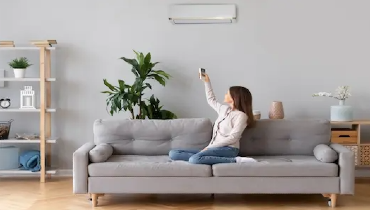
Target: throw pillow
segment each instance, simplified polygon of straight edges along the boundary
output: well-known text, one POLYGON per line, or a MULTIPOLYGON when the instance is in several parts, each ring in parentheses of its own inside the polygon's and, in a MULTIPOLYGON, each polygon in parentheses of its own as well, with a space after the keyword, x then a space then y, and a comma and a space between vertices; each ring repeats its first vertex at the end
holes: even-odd
POLYGON ((338 156, 337 152, 332 149, 332 148, 327 145, 323 144, 318 144, 314 149, 314 155, 319 161, 327 163, 331 163, 335 162, 338 158, 338 156))
POLYGON ((89 157, 90 161, 94 163, 105 162, 113 153, 113 148, 111 145, 107 144, 98 144, 100 145, 96 145, 93 149, 89 151, 89 157))

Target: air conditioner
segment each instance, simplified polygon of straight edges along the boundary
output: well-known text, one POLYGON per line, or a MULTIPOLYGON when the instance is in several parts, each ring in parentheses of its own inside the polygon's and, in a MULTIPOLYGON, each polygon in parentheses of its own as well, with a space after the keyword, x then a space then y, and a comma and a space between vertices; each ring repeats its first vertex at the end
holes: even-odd
POLYGON ((169 20, 174 24, 215 24, 228 23, 232 23, 236 21, 236 5, 229 4, 215 5, 210 5, 188 4, 179 4, 175 5, 171 5, 169 9, 169 20))

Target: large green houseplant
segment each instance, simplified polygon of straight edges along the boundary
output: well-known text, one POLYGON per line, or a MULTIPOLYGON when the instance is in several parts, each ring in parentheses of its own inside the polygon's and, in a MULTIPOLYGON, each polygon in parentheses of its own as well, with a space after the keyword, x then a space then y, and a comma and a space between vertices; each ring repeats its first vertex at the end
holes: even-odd
POLYGON ((160 62, 151 63, 151 54, 149 53, 145 55, 143 53, 134 51, 136 55, 136 59, 132 59, 124 57, 119 58, 132 66, 131 72, 136 76, 135 81, 131 86, 122 80, 118 80, 118 87, 111 84, 105 79, 103 80, 105 85, 109 90, 101 92, 108 95, 106 100, 107 108, 110 107, 109 113, 112 115, 121 111, 130 111, 132 119, 174 119, 178 117, 170 111, 162 109, 162 107, 159 100, 152 95, 149 99, 144 99, 144 92, 147 88, 152 89, 152 86, 146 80, 155 80, 165 87, 166 81, 171 76, 162 70, 156 70, 152 69, 160 62), (135 109, 136 107, 138 112, 136 115, 135 109))

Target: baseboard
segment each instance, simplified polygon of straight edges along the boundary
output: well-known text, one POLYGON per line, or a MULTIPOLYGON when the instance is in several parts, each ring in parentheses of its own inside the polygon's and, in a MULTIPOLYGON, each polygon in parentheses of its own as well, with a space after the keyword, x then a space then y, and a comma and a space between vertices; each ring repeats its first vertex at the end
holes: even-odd
POLYGON ((72 177, 73 175, 73 170, 71 169, 58 169, 56 175, 54 176, 65 177, 72 177))
POLYGON ((355 173, 355 177, 357 178, 361 178, 366 177, 366 178, 370 177, 370 170, 366 170, 362 169, 363 170, 359 169, 361 170, 356 170, 355 173))

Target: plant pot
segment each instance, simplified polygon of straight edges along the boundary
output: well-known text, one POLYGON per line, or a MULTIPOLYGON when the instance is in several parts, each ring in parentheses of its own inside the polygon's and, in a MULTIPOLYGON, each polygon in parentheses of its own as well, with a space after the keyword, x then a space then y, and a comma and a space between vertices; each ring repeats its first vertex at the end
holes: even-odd
POLYGON ((14 70, 14 74, 15 78, 24 78, 25 76, 25 70, 27 69, 12 69, 14 70))
POLYGON ((269 118, 272 119, 283 119, 284 117, 284 112, 283 105, 281 101, 273 101, 270 108, 269 113, 269 118))
POLYGON ((344 100, 340 100, 338 105, 331 106, 331 121, 353 121, 353 110, 351 106, 349 106, 345 105, 345 101, 344 100))

